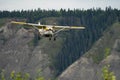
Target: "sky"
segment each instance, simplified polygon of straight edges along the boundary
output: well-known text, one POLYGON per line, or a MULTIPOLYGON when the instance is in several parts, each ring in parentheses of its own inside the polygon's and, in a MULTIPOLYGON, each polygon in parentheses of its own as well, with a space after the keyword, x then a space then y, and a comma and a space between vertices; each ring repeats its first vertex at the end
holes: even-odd
POLYGON ((48 9, 54 9, 58 10, 62 8, 65 9, 69 9, 67 8, 74 9, 89 9, 94 7, 95 8, 100 8, 105 9, 105 7, 111 6, 112 8, 116 8, 120 9, 120 0, 0 0, 0 8, 1 12, 3 10, 10 10, 8 11, 17 10, 23 10, 21 9, 25 10, 38 9, 38 8, 50 10, 48 9))

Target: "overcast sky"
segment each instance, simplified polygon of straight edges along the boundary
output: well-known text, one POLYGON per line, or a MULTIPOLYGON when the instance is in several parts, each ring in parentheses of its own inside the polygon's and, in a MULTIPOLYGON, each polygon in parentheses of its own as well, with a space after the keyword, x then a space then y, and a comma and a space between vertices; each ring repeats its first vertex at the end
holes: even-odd
POLYGON ((82 8, 87 9, 91 8, 95 7, 93 8, 99 7, 103 9, 105 9, 106 6, 111 6, 112 8, 116 8, 120 9, 120 0, 0 0, 0 10, 11 10, 9 11, 14 10, 20 10, 25 9, 23 10, 34 9, 40 8, 43 9, 56 9, 58 10, 62 8, 64 9, 68 9, 68 8, 72 9, 76 8, 74 9, 84 9, 82 8))

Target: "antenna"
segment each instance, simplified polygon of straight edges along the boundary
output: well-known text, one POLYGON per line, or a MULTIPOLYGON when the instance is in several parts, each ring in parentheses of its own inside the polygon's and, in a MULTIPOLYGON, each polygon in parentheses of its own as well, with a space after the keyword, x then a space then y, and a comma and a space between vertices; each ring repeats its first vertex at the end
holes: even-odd
POLYGON ((41 25, 40 21, 39 23, 38 21, 38 25, 41 25))

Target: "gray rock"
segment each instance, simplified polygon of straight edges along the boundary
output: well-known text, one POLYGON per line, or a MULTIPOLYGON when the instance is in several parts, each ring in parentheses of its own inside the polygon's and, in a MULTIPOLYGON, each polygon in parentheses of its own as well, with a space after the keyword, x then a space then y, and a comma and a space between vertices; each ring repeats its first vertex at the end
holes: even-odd
MULTIPOLYGON (((33 79, 37 74, 40 68, 42 71, 42 76, 43 76, 47 79, 51 78, 53 76, 53 72, 50 68, 50 62, 47 54, 42 52, 41 47, 42 46, 38 45, 34 46, 34 42, 35 36, 34 31, 33 33, 29 33, 26 29, 22 28, 17 28, 16 26, 12 25, 9 23, 7 24, 0 29, 0 67, 1 69, 5 69, 6 75, 7 75, 11 72, 13 71, 18 72, 26 73, 26 72, 30 74, 30 76, 31 74, 33 79)), ((37 39, 36 41, 38 41, 37 39)), ((39 42, 38 44, 40 44, 39 42)))

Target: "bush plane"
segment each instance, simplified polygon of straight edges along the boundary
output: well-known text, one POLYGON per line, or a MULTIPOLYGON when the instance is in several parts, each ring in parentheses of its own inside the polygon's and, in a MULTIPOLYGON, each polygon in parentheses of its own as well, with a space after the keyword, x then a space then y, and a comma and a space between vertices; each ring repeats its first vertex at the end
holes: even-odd
POLYGON ((21 25, 30 26, 35 29, 38 30, 40 37, 43 36, 44 37, 48 37, 49 39, 50 41, 53 36, 54 41, 55 39, 56 41, 57 34, 62 31, 68 29, 85 29, 85 27, 71 26, 62 26, 48 25, 44 25, 40 24, 40 22, 37 24, 29 23, 23 22, 11 21, 12 24, 17 24, 21 25))

